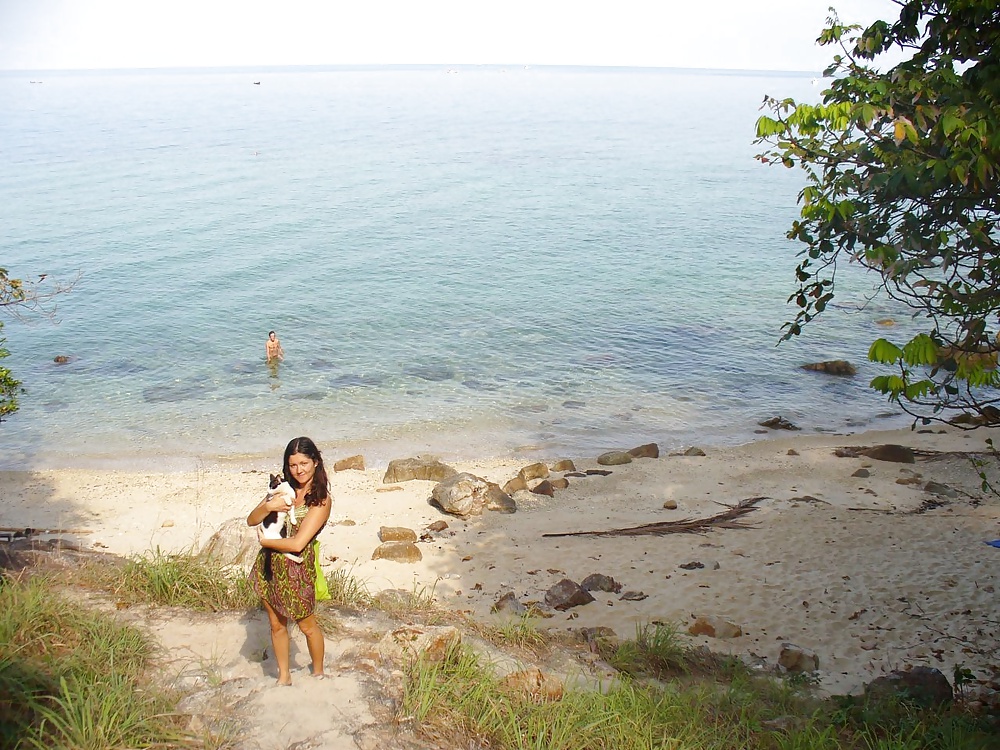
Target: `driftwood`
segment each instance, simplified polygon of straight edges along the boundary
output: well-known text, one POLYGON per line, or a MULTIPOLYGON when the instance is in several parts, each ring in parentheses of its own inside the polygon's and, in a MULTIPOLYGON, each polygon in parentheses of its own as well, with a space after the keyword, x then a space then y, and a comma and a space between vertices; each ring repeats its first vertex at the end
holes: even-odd
POLYGON ((713 529, 744 529, 752 527, 740 518, 755 510, 758 503, 769 498, 762 496, 743 499, 735 505, 720 504, 729 509, 721 513, 705 518, 651 523, 639 526, 601 531, 568 532, 542 534, 543 537, 600 536, 634 536, 647 535, 658 536, 673 533, 706 533, 713 529))

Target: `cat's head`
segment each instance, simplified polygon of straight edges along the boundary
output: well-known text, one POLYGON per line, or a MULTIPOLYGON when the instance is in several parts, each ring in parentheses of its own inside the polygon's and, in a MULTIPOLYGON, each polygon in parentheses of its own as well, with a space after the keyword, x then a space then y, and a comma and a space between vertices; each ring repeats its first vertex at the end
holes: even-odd
POLYGON ((269 485, 269 489, 274 489, 280 485, 284 480, 283 476, 279 473, 280 474, 270 474, 269 485))

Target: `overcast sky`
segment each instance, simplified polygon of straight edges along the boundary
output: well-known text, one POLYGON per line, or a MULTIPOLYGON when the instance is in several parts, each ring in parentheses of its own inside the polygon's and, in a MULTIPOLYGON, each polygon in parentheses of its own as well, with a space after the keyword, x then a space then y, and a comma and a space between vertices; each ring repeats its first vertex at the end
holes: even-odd
POLYGON ((814 44, 832 4, 843 21, 869 23, 877 18, 893 19, 899 15, 891 0, 500 0, 218 0, 0 0, 0 69, 54 69, 365 64, 517 64, 606 65, 821 71, 834 53, 814 44))

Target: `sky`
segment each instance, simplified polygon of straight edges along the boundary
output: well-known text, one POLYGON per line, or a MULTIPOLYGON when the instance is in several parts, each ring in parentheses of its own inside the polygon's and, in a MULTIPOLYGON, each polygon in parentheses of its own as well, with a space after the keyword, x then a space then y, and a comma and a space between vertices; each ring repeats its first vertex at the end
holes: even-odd
POLYGON ((893 20, 899 13, 892 0, 500 0, 45 0, 0 0, 0 70, 22 70, 305 65, 462 64, 635 66, 760 70, 822 71, 834 52, 814 45, 832 4, 844 22, 869 23, 878 18, 893 20))

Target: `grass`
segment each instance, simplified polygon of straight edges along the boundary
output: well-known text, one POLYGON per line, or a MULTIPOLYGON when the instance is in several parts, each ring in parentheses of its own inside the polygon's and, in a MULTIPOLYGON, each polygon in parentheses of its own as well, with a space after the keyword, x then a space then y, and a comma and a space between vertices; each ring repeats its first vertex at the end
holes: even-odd
POLYGON ((620 678, 607 689, 567 689, 561 699, 541 704, 530 696, 512 693, 470 649, 459 646, 442 662, 416 661, 407 671, 398 721, 413 726, 424 739, 438 746, 478 746, 498 750, 668 750, 984 750, 1000 745, 997 734, 980 718, 962 712, 960 705, 922 713, 896 703, 867 704, 862 701, 825 702, 812 697, 806 684, 754 674, 737 661, 688 647, 673 627, 656 625, 638 628, 634 641, 598 643, 603 653, 620 671, 620 678))
POLYGON ((81 580, 112 593, 120 607, 148 604, 182 607, 198 611, 219 611, 254 607, 259 602, 250 585, 245 572, 231 569, 211 558, 190 554, 168 554, 158 549, 132 557, 119 566, 104 563, 88 566, 81 574, 81 580))
POLYGON ((55 584, 40 576, 29 580, 7 579, 0 589, 0 747, 63 750, 92 750, 131 747, 188 747, 195 741, 183 731, 182 718, 173 711, 177 696, 145 679, 152 648, 142 632, 57 594, 55 584))

